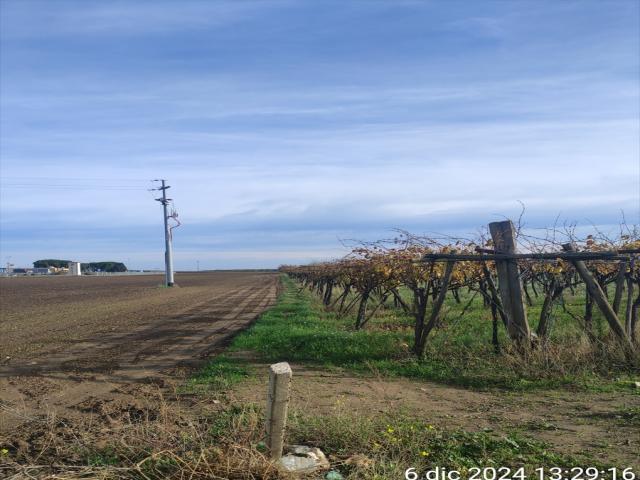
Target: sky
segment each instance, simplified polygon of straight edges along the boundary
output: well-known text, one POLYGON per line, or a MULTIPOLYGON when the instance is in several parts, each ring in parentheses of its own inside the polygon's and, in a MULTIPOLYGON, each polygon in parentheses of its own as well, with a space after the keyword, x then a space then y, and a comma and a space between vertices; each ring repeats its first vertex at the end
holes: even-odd
POLYGON ((38 258, 123 261, 131 268, 162 268, 164 248, 162 214, 151 179, 166 178, 182 225, 173 232, 176 269, 253 268, 323 260, 345 255, 345 242, 393 237, 396 227, 418 233, 470 234, 489 222, 518 215, 523 202, 527 227, 535 230, 559 219, 614 231, 623 213, 628 223, 640 223, 640 1, 516 1, 427 0, 421 1, 129 1, 0 0, 0 262, 26 266, 38 258))

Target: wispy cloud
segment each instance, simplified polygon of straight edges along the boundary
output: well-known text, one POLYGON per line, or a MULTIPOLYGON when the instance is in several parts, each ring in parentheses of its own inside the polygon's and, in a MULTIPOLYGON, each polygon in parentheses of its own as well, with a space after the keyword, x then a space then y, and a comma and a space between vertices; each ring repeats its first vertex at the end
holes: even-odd
MULTIPOLYGON (((107 2, 58 1, 52 9, 50 2, 43 0, 9 1, 3 3, 5 37, 10 38, 17 38, 51 36, 121 35, 140 36, 219 27, 232 25, 257 15, 264 8, 268 8, 263 1, 219 1, 215 2, 197 1, 193 2, 154 1, 152 5, 147 3, 118 0, 107 2)), ((273 2, 268 7, 273 8, 286 2, 273 2)))

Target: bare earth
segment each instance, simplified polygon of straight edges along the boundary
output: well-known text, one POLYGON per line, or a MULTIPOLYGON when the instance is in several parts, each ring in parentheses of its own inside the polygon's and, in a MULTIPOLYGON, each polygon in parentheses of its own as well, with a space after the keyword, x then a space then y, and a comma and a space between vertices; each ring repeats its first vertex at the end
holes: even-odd
POLYGON ((177 274, 176 281, 181 287, 172 289, 160 288, 164 277, 154 276, 0 278, 0 443, 16 435, 22 428, 50 415, 72 417, 87 414, 86 403, 117 400, 135 404, 135 386, 152 383, 158 386, 180 377, 190 366, 224 346, 234 334, 245 328, 275 301, 278 279, 277 274, 246 272, 209 272, 203 273, 177 274))

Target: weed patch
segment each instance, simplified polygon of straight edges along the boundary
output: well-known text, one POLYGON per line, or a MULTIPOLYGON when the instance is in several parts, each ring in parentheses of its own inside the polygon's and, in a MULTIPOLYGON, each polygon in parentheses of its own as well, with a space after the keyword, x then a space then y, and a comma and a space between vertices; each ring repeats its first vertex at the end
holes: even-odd
POLYGON ((251 372, 248 366, 235 359, 220 355, 211 360, 193 376, 189 379, 184 388, 185 391, 204 393, 209 392, 217 393, 225 391, 250 376, 251 372))

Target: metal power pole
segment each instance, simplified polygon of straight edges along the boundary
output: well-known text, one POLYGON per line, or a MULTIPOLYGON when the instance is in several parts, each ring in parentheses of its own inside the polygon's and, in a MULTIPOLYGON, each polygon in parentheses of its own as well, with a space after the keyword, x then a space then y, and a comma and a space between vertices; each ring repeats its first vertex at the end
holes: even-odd
POLYGON ((165 184, 166 181, 162 178, 161 183, 162 186, 157 189, 162 191, 162 198, 156 199, 158 201, 163 205, 163 213, 165 236, 165 269, 166 287, 173 287, 174 283, 173 261, 172 248, 171 233, 168 221, 169 217, 167 209, 168 203, 172 200, 166 197, 166 190, 171 187, 165 184))

